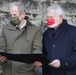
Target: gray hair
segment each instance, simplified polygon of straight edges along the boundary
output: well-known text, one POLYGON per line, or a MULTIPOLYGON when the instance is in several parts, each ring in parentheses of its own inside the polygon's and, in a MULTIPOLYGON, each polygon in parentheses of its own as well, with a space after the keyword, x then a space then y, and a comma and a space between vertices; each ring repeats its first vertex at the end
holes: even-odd
POLYGON ((47 11, 50 11, 54 9, 56 11, 56 15, 59 16, 61 15, 64 16, 64 12, 63 8, 59 5, 52 5, 51 7, 50 5, 47 9, 47 11))
POLYGON ((25 8, 23 3, 19 2, 12 2, 10 3, 9 4, 9 8, 11 8, 15 6, 17 6, 19 10, 19 13, 21 13, 25 11, 25 8))

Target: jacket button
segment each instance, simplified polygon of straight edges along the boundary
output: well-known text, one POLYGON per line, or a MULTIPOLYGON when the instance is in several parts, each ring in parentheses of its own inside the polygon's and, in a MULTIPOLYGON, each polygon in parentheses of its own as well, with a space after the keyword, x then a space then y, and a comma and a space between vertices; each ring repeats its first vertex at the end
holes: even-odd
POLYGON ((55 47, 55 45, 52 46, 55 47))
POLYGON ((68 63, 65 63, 66 66, 68 66, 68 63))

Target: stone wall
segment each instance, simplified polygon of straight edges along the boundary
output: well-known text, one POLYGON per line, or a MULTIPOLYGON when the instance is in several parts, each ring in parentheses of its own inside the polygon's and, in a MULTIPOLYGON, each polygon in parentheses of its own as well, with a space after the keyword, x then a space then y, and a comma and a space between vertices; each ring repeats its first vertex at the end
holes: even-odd
POLYGON ((0 0, 0 28, 1 30, 3 26, 7 24, 9 20, 8 19, 9 16, 8 3, 14 1, 20 1, 24 3, 26 10, 26 12, 32 22, 37 25, 41 25, 43 22, 44 24, 44 22, 46 18, 45 14, 46 8, 50 5, 56 4, 60 4, 65 10, 66 11, 65 14, 65 19, 67 19, 69 23, 75 25, 76 17, 76 0, 0 0))
POLYGON ((46 17, 45 13, 46 9, 49 5, 58 4, 59 4, 64 8, 65 12, 65 19, 66 19, 69 21, 67 22, 73 25, 76 25, 76 0, 0 0, 0 31, 2 28, 3 27, 7 24, 8 24, 9 20, 9 16, 8 3, 14 1, 20 1, 24 3, 26 9, 26 13, 28 17, 29 16, 31 22, 39 26, 40 24, 41 27, 44 26, 46 17))

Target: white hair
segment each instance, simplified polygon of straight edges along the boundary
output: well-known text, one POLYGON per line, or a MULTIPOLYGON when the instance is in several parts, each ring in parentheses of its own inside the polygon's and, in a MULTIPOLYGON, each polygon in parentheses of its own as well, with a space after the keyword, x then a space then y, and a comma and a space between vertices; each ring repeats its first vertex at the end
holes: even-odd
POLYGON ((9 8, 11 8, 15 6, 17 6, 19 11, 19 13, 21 13, 25 11, 25 9, 24 4, 23 4, 20 2, 13 2, 9 3, 9 8))
POLYGON ((56 11, 56 15, 59 16, 61 15, 64 16, 64 12, 62 7, 59 5, 51 5, 53 6, 49 6, 47 9, 47 11, 50 11, 54 9, 56 11))

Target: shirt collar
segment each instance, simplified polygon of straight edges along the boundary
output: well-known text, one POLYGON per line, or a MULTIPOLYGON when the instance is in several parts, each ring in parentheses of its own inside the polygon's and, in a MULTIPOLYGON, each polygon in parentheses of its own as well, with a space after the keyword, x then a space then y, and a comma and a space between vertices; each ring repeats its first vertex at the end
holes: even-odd
MULTIPOLYGON (((20 28, 20 30, 26 26, 26 21, 27 23, 26 19, 24 23, 20 28)), ((17 24, 16 27, 19 27, 17 24)))

